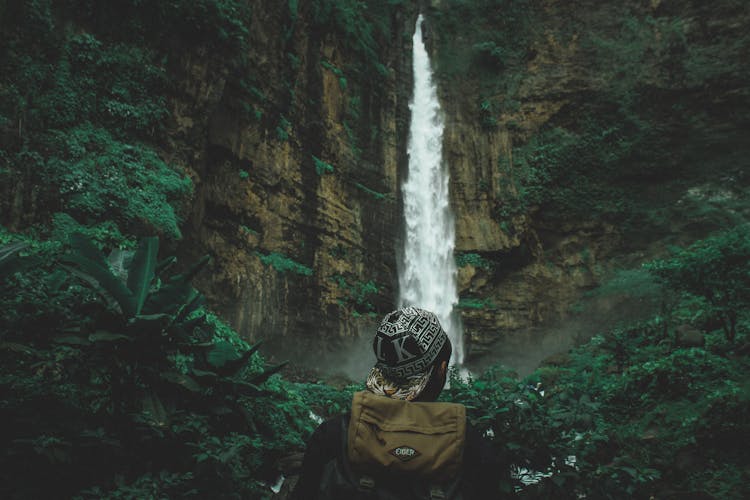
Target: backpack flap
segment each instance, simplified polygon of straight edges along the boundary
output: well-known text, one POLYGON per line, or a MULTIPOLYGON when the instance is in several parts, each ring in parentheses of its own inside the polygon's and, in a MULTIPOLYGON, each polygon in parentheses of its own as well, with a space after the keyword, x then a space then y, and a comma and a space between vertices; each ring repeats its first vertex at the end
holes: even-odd
POLYGON ((457 475, 462 462, 465 439, 466 415, 464 405, 449 403, 425 403, 396 400, 363 391, 354 394, 351 417, 348 428, 347 455, 353 468, 375 472, 395 472, 443 480, 457 475))

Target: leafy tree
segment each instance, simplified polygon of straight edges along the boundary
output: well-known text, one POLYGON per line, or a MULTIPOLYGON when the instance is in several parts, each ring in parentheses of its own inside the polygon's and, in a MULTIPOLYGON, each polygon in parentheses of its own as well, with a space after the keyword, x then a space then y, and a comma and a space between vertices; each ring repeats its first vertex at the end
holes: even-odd
POLYGON ((650 271, 676 290, 704 298, 710 306, 712 312, 720 321, 728 340, 732 341, 736 338, 738 319, 745 312, 750 301, 750 237, 748 233, 750 226, 745 224, 715 236, 697 242, 686 249, 678 249, 673 258, 654 261, 644 266, 650 271))
POLYGON ((718 345, 721 336, 708 342, 716 348, 675 348, 661 341, 661 322, 654 320, 595 336, 589 343, 571 351, 563 362, 541 367, 523 381, 502 367, 493 367, 484 373, 466 378, 453 377, 442 398, 463 403, 474 426, 487 435, 506 464, 498 473, 503 491, 518 498, 591 498, 604 499, 666 497, 673 494, 735 499, 748 497, 747 457, 743 445, 750 433, 745 413, 750 409, 750 394, 746 389, 750 365, 744 356, 726 356, 725 346, 718 345))

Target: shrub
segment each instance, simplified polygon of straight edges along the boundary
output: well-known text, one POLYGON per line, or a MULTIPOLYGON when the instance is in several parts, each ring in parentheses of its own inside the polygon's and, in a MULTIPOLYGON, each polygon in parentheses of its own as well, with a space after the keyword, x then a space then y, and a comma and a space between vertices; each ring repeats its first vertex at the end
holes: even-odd
POLYGON ((495 367, 480 375, 462 379, 455 374, 441 398, 465 404, 471 421, 480 431, 490 436, 496 450, 505 460, 507 467, 498 472, 506 492, 515 491, 519 498, 633 498, 665 495, 671 491, 702 492, 721 498, 741 499, 748 494, 741 440, 750 433, 744 414, 750 407, 750 399, 744 387, 750 368, 747 359, 719 354, 702 348, 674 349, 661 342, 660 324, 647 322, 594 337, 591 342, 572 351, 567 364, 539 368, 523 381, 518 381, 511 372, 495 367), (683 466, 674 467, 675 456, 680 456, 683 466), (725 477, 734 477, 727 483, 721 482, 725 477))
POLYGON ((477 268, 486 269, 492 269, 493 265, 492 261, 486 259, 477 253, 460 253, 456 254, 455 258, 457 266, 461 267, 468 266, 472 266, 477 268))
POLYGON ((283 273, 289 271, 295 274, 306 276, 310 276, 314 273, 312 269, 289 258, 277 252, 272 252, 269 254, 263 254, 257 251, 256 254, 265 265, 273 267, 277 271, 283 273))
POLYGON ((155 228, 171 238, 180 238, 178 210, 191 192, 191 183, 181 172, 165 163, 148 142, 159 138, 168 112, 165 97, 169 81, 162 60, 157 52, 146 47, 118 41, 83 30, 66 30, 63 23, 51 13, 49 0, 21 2, 9 10, 9 20, 8 43, 3 52, 6 67, 0 79, 0 115, 7 117, 17 128, 18 141, 8 141, 2 155, 7 161, 7 180, 13 185, 37 185, 42 202, 37 218, 43 219, 55 212, 65 212, 85 224, 100 225, 112 220, 120 232, 155 228), (22 28, 40 17, 47 19, 34 36, 22 28))
MULTIPOLYGON (((154 238, 143 239, 134 251, 113 250, 107 258, 87 237, 73 235, 71 251, 61 258, 41 260, 42 266, 11 273, 1 286, 0 304, 4 310, 15 311, 0 320, 0 382, 6 395, 3 413, 9 430, 2 436, 2 492, 4 496, 110 498, 182 496, 207 494, 215 498, 260 497, 278 473, 273 464, 291 448, 301 448, 303 438, 311 429, 311 422, 301 399, 279 378, 273 376, 282 366, 266 367, 256 349, 238 338, 236 333, 202 308, 203 297, 189 282, 208 260, 203 259, 180 275, 165 274, 175 259, 156 260, 158 241, 154 238)), ((34 256, 18 256, 17 250, 9 254, 21 262, 34 256)), ((0 264, 6 262, 7 248, 0 251, 0 264)))
POLYGON ((329 174, 334 172, 334 167, 330 164, 313 155, 312 157, 315 168, 317 175, 321 176, 325 174, 329 174))
POLYGON ((138 223, 159 229, 172 238, 180 238, 179 220, 173 204, 193 190, 190 179, 177 172, 160 159, 151 148, 138 144, 128 144, 116 140, 104 129, 96 128, 89 124, 84 124, 66 132, 54 132, 50 143, 55 145, 55 151, 45 164, 47 179, 59 187, 59 194, 64 206, 72 213, 93 220, 114 219, 123 227, 138 223))
POLYGON ((686 249, 676 249, 675 256, 670 259, 657 260, 646 265, 645 268, 676 290, 703 298, 710 307, 710 313, 717 316, 728 340, 732 341, 736 338, 738 321, 745 312, 750 301, 750 237, 748 232, 749 226, 745 224, 695 243, 686 249))
POLYGON ((380 294, 380 288, 371 280, 367 282, 363 282, 358 280, 352 280, 340 274, 336 274, 328 278, 335 283, 343 294, 344 298, 340 300, 340 304, 345 304, 359 314, 366 313, 373 313, 376 309, 372 301, 380 294))

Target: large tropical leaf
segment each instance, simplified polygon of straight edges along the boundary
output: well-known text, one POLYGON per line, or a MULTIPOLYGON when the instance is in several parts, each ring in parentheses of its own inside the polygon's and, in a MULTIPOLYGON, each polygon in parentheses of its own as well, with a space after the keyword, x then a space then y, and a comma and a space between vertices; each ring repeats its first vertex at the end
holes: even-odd
MULTIPOLYGON (((242 353, 237 353, 236 348, 232 347, 234 353, 234 359, 228 359, 220 366, 214 365, 216 371, 219 375, 226 376, 235 376, 240 370, 246 366, 253 354, 257 351, 261 344, 262 343, 258 342, 248 350, 242 353)), ((209 351, 209 356, 212 354, 209 351)), ((213 364, 210 360, 209 363, 213 364)))
POLYGON ((63 260, 75 265, 75 274, 77 275, 96 287, 101 292, 114 299, 119 306, 121 310, 128 318, 135 314, 135 300, 132 293, 127 287, 124 282, 114 275, 107 265, 102 256, 100 260, 91 260, 82 254, 76 253, 72 253, 63 257, 63 260))
POLYGON ((192 378, 186 374, 176 371, 170 371, 161 373, 161 377, 162 379, 172 383, 183 387, 193 392, 198 392, 202 390, 201 385, 192 378))
MULTIPOLYGON (((190 281, 210 260, 210 256, 205 256, 183 273, 172 277, 161 285, 159 290, 149 295, 148 299, 143 307, 144 313, 149 314, 166 312, 175 313, 184 310, 185 305, 188 304, 187 315, 201 304, 202 299, 199 293, 191 286, 190 281)), ((159 263, 158 267, 172 263, 163 261, 159 263)))
POLYGON ((75 253, 91 261, 100 267, 107 269, 109 268, 108 264, 103 254, 91 241, 87 236, 79 232, 74 232, 70 237, 71 246, 75 253))
POLYGON ((175 314, 188 302, 194 297, 194 289, 189 283, 179 282, 170 282, 165 283, 156 291, 148 296, 148 299, 144 305, 142 311, 143 314, 151 314, 166 313, 175 314))
POLYGON ((226 341, 220 341, 215 343, 212 349, 208 353, 206 357, 207 362, 214 368, 221 368, 228 363, 237 361, 242 358, 237 352, 237 349, 230 343, 226 341))
POLYGON ((204 255, 201 259, 191 266, 188 270, 181 274, 174 276, 170 278, 170 282, 174 283, 179 282, 185 283, 189 283, 195 275, 203 269, 211 260, 209 255, 204 255))
POLYGON ((169 326, 173 320, 173 316, 169 314, 157 313, 158 314, 138 315, 130 319, 128 323, 130 332, 131 330, 137 337, 150 336, 152 341, 160 342, 169 340, 165 335, 169 326))
POLYGON ((142 395, 141 403, 143 412, 150 418, 148 420, 150 424, 160 427, 166 426, 169 421, 169 415, 164 405, 158 395, 154 391, 149 391, 142 395))
POLYGON ((191 295, 179 312, 179 313, 175 319, 176 322, 182 322, 192 313, 205 303, 205 297, 201 293, 196 290, 193 290, 191 295))
POLYGON ((158 251, 158 238, 154 237, 150 237, 142 239, 128 271, 127 284, 134 298, 135 314, 140 314, 149 292, 154 277, 157 262, 156 259, 158 251))
POLYGON ((157 276, 173 265, 178 259, 174 256, 170 256, 158 262, 156 266, 155 273, 157 276))
POLYGON ((3 245, 0 249, 0 263, 10 258, 14 254, 28 246, 28 243, 22 242, 16 242, 3 245))
POLYGON ((130 341, 134 340, 130 336, 122 334, 101 330, 97 330, 97 331, 89 335, 88 340, 91 342, 109 342, 130 341))

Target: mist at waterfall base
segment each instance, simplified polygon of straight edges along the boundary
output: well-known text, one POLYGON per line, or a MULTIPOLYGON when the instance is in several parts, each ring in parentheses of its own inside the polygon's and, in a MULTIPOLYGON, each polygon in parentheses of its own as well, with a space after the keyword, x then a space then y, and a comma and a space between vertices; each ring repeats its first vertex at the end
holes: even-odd
MULTIPOLYGON (((470 373, 479 375, 490 366, 501 365, 515 372, 519 378, 526 377, 547 360, 586 342, 595 335, 604 333, 616 327, 651 317, 659 310, 659 298, 634 294, 624 294, 607 297, 582 297, 578 305, 578 312, 531 327, 497 332, 497 340, 483 352, 469 348, 463 367, 470 373)), ((340 383, 362 383, 376 361, 373 350, 372 342, 380 317, 362 323, 359 336, 355 338, 318 340, 270 340, 261 350, 267 355, 272 354, 272 362, 291 361, 293 365, 310 371, 298 377, 307 381, 324 380, 340 383)))

